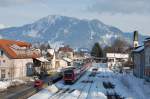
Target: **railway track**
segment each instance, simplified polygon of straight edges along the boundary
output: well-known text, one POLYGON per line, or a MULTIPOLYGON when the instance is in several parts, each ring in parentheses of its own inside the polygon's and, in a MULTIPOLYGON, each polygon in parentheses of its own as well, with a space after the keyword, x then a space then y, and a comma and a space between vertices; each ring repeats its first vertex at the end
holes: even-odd
POLYGON ((90 88, 94 88, 91 86, 95 86, 96 88, 97 94, 98 92, 98 87, 96 82, 98 82, 96 80, 98 79, 94 79, 98 76, 96 75, 99 74, 99 70, 97 65, 95 69, 94 67, 94 72, 96 69, 96 72, 93 77, 92 80, 93 80, 93 84, 92 82, 88 91, 88 95, 87 95, 86 99, 91 99, 92 97, 91 98, 92 95, 92 91, 91 93, 92 89, 90 88))
MULTIPOLYGON (((94 85, 94 83, 96 84, 96 79, 94 79, 98 76, 94 75, 96 76, 89 76, 90 74, 89 72, 84 75, 88 77, 83 77, 85 79, 82 79, 82 76, 75 84, 71 85, 67 88, 65 89, 61 89, 57 92, 48 98, 49 99, 64 99, 68 97, 69 97, 70 93, 71 93, 76 90, 79 90, 80 92, 78 96, 75 98, 80 99, 91 99, 92 95, 91 90, 92 90, 92 86, 95 86, 97 91, 97 93, 98 93, 99 92, 98 85, 94 85), (77 89, 77 84, 79 85, 80 83, 80 85, 77 89), (83 83, 82 80, 85 80, 83 83), (87 84, 86 82, 87 80, 87 84)), ((104 74, 104 76, 110 76, 109 73, 108 74, 104 74)), ((108 71, 104 68, 102 68, 106 70, 103 70, 105 73, 108 73, 105 71, 108 71)), ((119 99, 119 98, 114 98, 114 95, 112 99, 119 99)), ((108 80, 110 78, 108 77, 106 78, 104 78, 108 80)), ((105 93, 106 97, 109 97, 106 95, 105 93)), ((120 99, 123 99, 121 97, 120 99)), ((99 95, 97 94, 97 96, 99 95)), ((109 99, 111 99, 110 97, 109 99)))
MULTIPOLYGON (((74 91, 77 90, 72 88, 73 87, 77 85, 72 85, 70 86, 69 87, 65 89, 61 89, 57 92, 48 98, 49 99, 66 99, 64 98, 68 96, 66 95, 68 95, 74 91)), ((79 82, 78 81, 78 83, 79 83, 79 82)), ((84 85, 84 87, 85 87, 85 86, 84 85)), ((78 88, 77 87, 77 89, 78 89, 78 88)))
POLYGON ((65 93, 69 92, 70 89, 68 88, 64 89, 61 89, 57 92, 48 98, 49 99, 58 99, 65 93))
POLYGON ((91 82, 90 87, 88 91, 88 94, 86 98, 86 99, 90 99, 89 96, 91 96, 91 91, 90 93, 91 89, 91 88, 93 84, 91 82))
POLYGON ((103 85, 106 90, 105 96, 106 94, 107 98, 108 99, 124 99, 126 98, 121 96, 117 93, 116 93, 115 89, 115 85, 112 83, 110 78, 114 78, 114 75, 110 75, 110 73, 105 71, 107 71, 107 70, 105 67, 104 70, 103 70, 106 77, 107 75, 107 82, 106 79, 103 81, 103 85))
POLYGON ((80 94, 78 95, 77 99, 81 99, 82 95, 82 94, 87 87, 86 88, 87 84, 84 84, 80 90, 80 94))
MULTIPOLYGON (((86 85, 84 84, 82 88, 79 88, 82 86, 78 86, 77 88, 77 85, 81 84, 81 82, 84 78, 84 77, 88 75, 87 71, 85 74, 85 75, 82 76, 77 82, 72 85, 69 86, 68 84, 68 86, 65 90, 65 91, 61 89, 57 92, 48 98, 49 99, 65 99, 65 97, 66 97, 71 93, 76 90, 79 89, 85 88, 86 85), (74 87, 75 87, 75 88, 74 89, 74 87)), ((64 84, 64 86, 65 86, 65 85, 64 84)))
MULTIPOLYGON (((92 94, 90 92, 91 91, 91 88, 94 82, 95 82, 94 79, 96 76, 97 71, 96 72, 92 71, 92 73, 88 75, 88 80, 87 81, 88 81, 88 85, 85 83, 85 85, 82 87, 80 95, 77 97, 77 99, 82 99, 82 96, 83 96, 83 92, 87 90, 87 94, 85 99, 88 99, 89 96, 92 94), (87 86, 89 87, 87 88, 87 86), (86 87, 85 86, 86 86, 86 87), (87 88, 87 89, 86 88, 87 88)), ((94 69, 94 68, 93 68, 94 69)))

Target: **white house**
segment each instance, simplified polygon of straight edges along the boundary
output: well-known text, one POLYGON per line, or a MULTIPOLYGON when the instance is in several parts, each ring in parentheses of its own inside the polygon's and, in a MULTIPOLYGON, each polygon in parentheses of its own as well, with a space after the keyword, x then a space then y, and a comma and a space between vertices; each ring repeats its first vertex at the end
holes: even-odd
POLYGON ((66 61, 62 59, 56 59, 56 69, 61 68, 63 68, 68 66, 67 61, 66 61))
POLYGON ((106 56, 108 60, 108 67, 111 67, 109 68, 116 66, 122 66, 122 63, 128 61, 129 57, 129 54, 117 53, 107 53, 106 56))
POLYGON ((55 65, 56 69, 59 68, 64 68, 71 65, 72 63, 73 57, 73 53, 74 53, 72 48, 71 48, 68 46, 63 46, 65 47, 61 47, 59 48, 57 53, 56 54, 56 60, 55 65))
POLYGON ((56 66, 56 54, 54 49, 47 49, 48 55, 48 60, 52 61, 51 62, 52 69, 53 68, 57 67, 56 66))
POLYGON ((73 49, 68 46, 63 46, 65 47, 60 47, 58 51, 58 57, 61 58, 66 57, 72 59, 73 59, 73 55, 74 53, 73 49))
POLYGON ((24 42, 20 41, 8 40, 1 39, 0 42, 0 79, 22 79, 32 74, 33 59, 31 58, 36 58, 40 56, 40 54, 39 50, 38 50, 31 48, 31 44, 24 42))

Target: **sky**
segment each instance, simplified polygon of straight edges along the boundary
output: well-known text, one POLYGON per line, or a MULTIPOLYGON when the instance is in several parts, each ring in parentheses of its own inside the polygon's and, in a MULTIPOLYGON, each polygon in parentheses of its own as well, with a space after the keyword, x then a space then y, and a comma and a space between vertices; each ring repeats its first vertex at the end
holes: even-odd
POLYGON ((139 32, 143 34, 150 35, 149 29, 150 19, 150 8, 149 3, 150 5, 150 0, 0 0, 0 28, 10 27, 15 26, 22 26, 22 25, 31 23, 43 17, 50 15, 59 15, 75 17, 81 19, 98 19, 104 23, 108 25, 111 25, 116 27, 120 29, 125 32, 133 32, 134 30, 138 30, 139 32))

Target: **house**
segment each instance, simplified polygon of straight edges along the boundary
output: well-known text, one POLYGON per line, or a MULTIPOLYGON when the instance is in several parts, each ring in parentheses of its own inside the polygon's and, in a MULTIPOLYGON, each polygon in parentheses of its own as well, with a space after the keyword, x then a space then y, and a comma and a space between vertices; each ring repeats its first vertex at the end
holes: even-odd
POLYGON ((56 66, 56 54, 54 49, 47 49, 47 58, 51 63, 51 68, 53 68, 53 70, 56 66))
MULTIPOLYGON (((73 60, 67 57, 63 57, 59 58, 61 57, 56 57, 55 67, 56 69, 60 68, 64 68, 68 66, 71 66, 73 64, 73 60)), ((58 54, 58 53, 57 52, 57 54, 58 54)))
POLYGON ((38 57, 40 58, 35 58, 33 59, 34 67, 34 74, 37 75, 46 75, 47 74, 47 70, 48 72, 51 68, 51 62, 45 58, 43 57, 38 57))
POLYGON ((144 60, 145 58, 144 63, 145 61, 144 66, 145 64, 144 71, 144 77, 145 79, 150 81, 150 38, 146 38, 146 40, 144 42, 144 60))
POLYGON ((74 55, 73 49, 68 46, 63 46, 65 47, 60 47, 56 53, 55 52, 56 59, 54 60, 56 60, 55 64, 55 68, 57 69, 60 68, 64 68, 68 66, 72 65, 73 57, 73 53, 74 55))
POLYGON ((62 68, 64 68, 68 66, 68 65, 67 61, 66 61, 62 59, 56 59, 56 64, 55 62, 56 66, 55 68, 57 69, 62 68))
POLYGON ((21 79, 25 78, 29 75, 32 75, 33 71, 32 72, 33 68, 33 58, 36 58, 40 56, 40 54, 39 50, 37 50, 31 47, 31 44, 26 42, 11 40, 0 39, 0 79, 21 79))
POLYGON ((150 38, 146 38, 144 42, 144 45, 143 46, 139 46, 138 43, 138 32, 136 31, 135 30, 133 40, 133 44, 134 50, 132 52, 132 57, 134 65, 133 72, 134 75, 138 77, 143 78, 150 81, 150 38))
POLYGON ((119 66, 118 67, 123 65, 121 64, 125 62, 128 61, 129 55, 130 54, 118 53, 106 53, 106 55, 108 62, 108 67, 110 68, 115 67, 119 66))
POLYGON ((63 57, 63 60, 67 62, 67 66, 72 66, 73 64, 73 60, 69 58, 65 57, 63 57))
POLYGON ((143 78, 144 74, 144 62, 145 64, 144 59, 144 46, 141 46, 139 47, 134 50, 133 49, 132 55, 133 53, 133 61, 134 67, 133 71, 134 75, 138 77, 143 78))
POLYGON ((71 48, 68 46, 63 46, 65 47, 60 47, 58 51, 58 57, 61 58, 66 57, 72 59, 73 59, 73 53, 74 53, 72 48, 71 48))
POLYGON ((85 57, 86 57, 84 53, 80 52, 74 52, 74 53, 73 57, 74 55, 73 60, 75 60, 76 61, 85 59, 85 57))

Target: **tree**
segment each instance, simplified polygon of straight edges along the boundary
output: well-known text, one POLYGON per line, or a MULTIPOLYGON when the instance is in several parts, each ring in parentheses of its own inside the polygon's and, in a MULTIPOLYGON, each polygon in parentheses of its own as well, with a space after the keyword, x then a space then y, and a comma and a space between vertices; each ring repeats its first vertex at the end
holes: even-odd
POLYGON ((103 51, 101 47, 98 42, 96 43, 95 43, 93 47, 91 52, 91 56, 98 57, 103 57, 103 51))
POLYGON ((107 53, 126 53, 131 46, 129 43, 122 39, 118 39, 120 38, 117 39, 113 42, 111 46, 107 46, 104 48, 104 52, 107 53))
POLYGON ((113 51, 117 53, 121 53, 125 52, 126 48, 128 43, 124 40, 118 39, 116 39, 112 45, 112 48, 115 50, 113 51))

